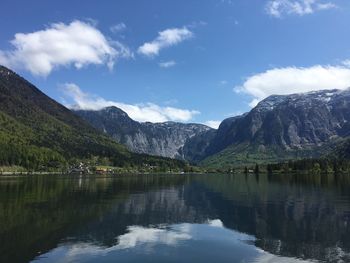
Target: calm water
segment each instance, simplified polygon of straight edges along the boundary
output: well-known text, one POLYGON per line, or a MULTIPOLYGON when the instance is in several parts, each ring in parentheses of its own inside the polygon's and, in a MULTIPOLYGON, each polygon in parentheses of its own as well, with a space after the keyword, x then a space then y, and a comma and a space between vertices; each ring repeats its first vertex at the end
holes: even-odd
POLYGON ((48 176, 24 178, 0 178, 0 262, 204 262, 350 262, 350 176, 332 176, 202 175, 188 176, 180 175, 154 176, 149 175, 120 178, 78 177, 60 177, 48 176))

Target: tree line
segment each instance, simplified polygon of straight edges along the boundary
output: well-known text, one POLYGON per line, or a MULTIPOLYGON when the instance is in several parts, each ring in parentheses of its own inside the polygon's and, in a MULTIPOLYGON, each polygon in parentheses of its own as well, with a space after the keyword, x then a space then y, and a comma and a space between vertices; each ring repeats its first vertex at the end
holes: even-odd
POLYGON ((324 158, 320 159, 313 159, 291 160, 287 162, 266 165, 267 172, 291 172, 295 171, 295 172, 299 171, 310 172, 331 172, 335 173, 346 172, 350 172, 350 160, 348 159, 324 158))

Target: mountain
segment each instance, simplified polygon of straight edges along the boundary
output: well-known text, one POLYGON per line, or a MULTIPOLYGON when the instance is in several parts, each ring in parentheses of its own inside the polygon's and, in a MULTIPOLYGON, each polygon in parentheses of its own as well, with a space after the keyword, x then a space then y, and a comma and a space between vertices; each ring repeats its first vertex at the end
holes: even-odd
POLYGON ((201 124, 188 124, 172 122, 156 123, 152 123, 148 122, 142 123, 133 120, 123 111, 116 107, 108 107, 97 111, 87 110, 78 110, 74 112, 88 122, 97 129, 112 137, 116 141, 124 145, 130 150, 137 153, 143 153, 160 156, 180 159, 193 160, 187 157, 191 156, 186 147, 185 152, 183 149, 189 139, 195 136, 200 136, 208 132, 212 132, 215 130, 201 124))
POLYGON ((114 140, 127 146, 131 151, 182 159, 194 162, 199 162, 205 166, 222 167, 236 165, 277 162, 292 159, 320 157, 331 152, 336 148, 345 155, 347 144, 342 141, 350 135, 350 89, 345 90, 326 90, 306 93, 286 95, 273 95, 262 101, 249 112, 242 115, 225 119, 216 131, 200 124, 185 124, 169 122, 163 123, 140 123, 133 120, 123 111, 114 107, 110 107, 97 111, 76 111, 77 114, 98 129, 111 136, 114 140))
POLYGON ((35 170, 50 167, 56 168, 62 164, 77 159, 91 158, 95 157, 108 159, 114 166, 140 166, 146 163, 170 165, 184 165, 171 160, 158 158, 130 153, 125 147, 117 143, 94 128, 89 124, 68 109, 47 96, 33 85, 12 71, 0 65, 0 166, 14 165, 18 165, 35 170))
POLYGON ((206 151, 208 147, 217 134, 217 130, 211 129, 195 135, 187 140, 182 148, 181 152, 182 152, 184 159, 190 161, 194 163, 199 163, 207 153, 206 151))
POLYGON ((340 160, 347 159, 345 160, 350 160, 350 139, 345 139, 347 140, 342 141, 336 145, 335 146, 334 148, 327 157, 330 158, 328 159, 335 158, 340 160))
POLYGON ((327 90, 298 94, 271 96, 262 101, 247 114, 234 118, 224 120, 213 139, 205 150, 205 155, 202 156, 203 164, 213 166, 281 161, 289 159, 301 158, 318 157, 325 153, 330 152, 334 146, 350 135, 350 89, 344 90, 327 90))
POLYGON ((123 111, 115 107, 110 107, 97 111, 71 111, 47 96, 33 85, 9 69, 0 66, 0 166, 19 165, 33 170, 55 168, 80 160, 101 160, 114 166, 135 167, 146 166, 173 167, 180 166, 184 167, 185 163, 169 159, 146 155, 148 154, 199 162, 204 166, 220 167, 258 163, 272 163, 291 159, 314 158, 325 156, 339 156, 339 158, 350 158, 350 89, 342 90, 327 90, 298 94, 271 96, 262 101, 248 113, 224 120, 217 131, 201 124, 185 124, 172 122, 158 123, 140 123, 133 120, 123 111))

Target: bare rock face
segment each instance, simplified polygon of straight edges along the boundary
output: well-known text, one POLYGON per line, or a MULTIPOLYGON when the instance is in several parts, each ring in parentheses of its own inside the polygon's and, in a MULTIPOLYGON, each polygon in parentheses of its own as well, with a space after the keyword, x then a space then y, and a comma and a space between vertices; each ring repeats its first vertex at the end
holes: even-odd
POLYGON ((271 96, 262 101, 249 112, 242 115, 225 119, 216 131, 204 125, 198 124, 187 124, 171 122, 159 123, 140 123, 133 120, 123 111, 115 107, 110 107, 97 111, 76 111, 76 113, 95 127, 111 136, 117 141, 127 146, 131 151, 198 162, 208 157, 221 153, 225 154, 225 150, 229 148, 227 160, 248 148, 250 153, 257 151, 267 152, 271 147, 278 150, 281 155, 289 151, 312 150, 321 147, 336 138, 345 138, 350 136, 350 89, 345 90, 326 90, 306 93, 286 95, 277 95, 271 96))
POLYGON ((211 142, 206 151, 206 156, 214 154, 223 150, 231 145, 245 144, 249 145, 264 146, 276 146, 282 149, 288 150, 295 149, 302 149, 320 146, 337 137, 346 137, 350 135, 350 89, 344 90, 327 90, 298 94, 271 96, 262 101, 248 113, 242 116, 225 120, 220 126, 214 138, 211 142))
POLYGON ((139 153, 143 153, 160 156, 181 159, 186 159, 182 149, 187 141, 194 136, 213 130, 209 127, 201 124, 188 124, 172 122, 156 123, 149 123, 151 122, 141 123, 133 120, 123 111, 116 107, 108 107, 98 111, 89 111, 81 110, 75 111, 75 113, 100 130, 111 136, 114 140, 127 146, 129 150, 139 153))

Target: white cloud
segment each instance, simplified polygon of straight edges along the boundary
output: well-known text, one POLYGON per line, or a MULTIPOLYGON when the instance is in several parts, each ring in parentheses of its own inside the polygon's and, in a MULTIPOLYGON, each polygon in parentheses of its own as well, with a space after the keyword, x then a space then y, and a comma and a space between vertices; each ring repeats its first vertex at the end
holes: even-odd
MULTIPOLYGON (((177 246, 179 243, 191 240, 197 240, 199 238, 213 242, 213 233, 219 230, 225 231, 225 230, 220 219, 209 221, 204 224, 196 224, 182 223, 184 224, 151 227, 135 226, 127 226, 127 232, 117 237, 117 244, 107 247, 98 246, 94 243, 76 243, 72 244, 66 243, 45 254, 44 257, 49 263, 51 258, 57 258, 58 254, 61 262, 69 262, 84 261, 85 257, 89 258, 96 257, 101 258, 107 255, 117 255, 124 250, 141 249, 145 249, 149 252, 153 251, 158 248, 159 245, 173 246, 177 246), (206 227, 206 231, 201 231, 203 227, 206 227)), ((234 235, 237 240, 245 240, 246 235, 240 234, 236 236, 234 235)))
POLYGON ((350 68, 350 59, 346 60, 345 59, 342 63, 343 65, 349 68, 350 68))
POLYGON ((210 121, 206 121, 204 124, 212 128, 217 129, 219 126, 221 122, 222 121, 212 120, 208 120, 210 121))
POLYGON ((121 43, 114 41, 110 41, 92 24, 76 20, 69 24, 59 23, 52 24, 46 29, 30 33, 16 33, 11 43, 14 49, 6 51, 0 51, 0 63, 13 68, 23 68, 36 75, 46 76, 50 74, 52 70, 61 66, 68 66, 73 65, 78 69, 90 64, 105 65, 112 69, 116 60, 132 56, 130 50, 121 43))
POLYGON ((45 255, 49 257, 53 254, 59 253, 63 262, 74 262, 82 258, 87 255, 90 256, 96 256, 103 257, 110 253, 115 253, 122 250, 145 246, 149 249, 153 249, 158 245, 176 246, 178 243, 189 240, 193 237, 189 234, 190 228, 182 227, 190 224, 181 224, 177 230, 175 226, 170 229, 150 227, 149 228, 141 226, 129 226, 127 229, 127 233, 118 236, 118 243, 110 247, 101 247, 91 243, 78 243, 57 248, 53 251, 52 251, 45 255))
POLYGON ((127 228, 129 232, 125 234, 118 237, 118 245, 119 249, 123 249, 132 248, 136 246, 141 243, 149 243, 170 245, 174 245, 183 240, 188 240, 192 238, 188 233, 184 232, 155 228, 147 228, 139 226, 131 226, 127 228))
MULTIPOLYGON (((178 261, 191 261, 191 253, 188 253, 188 242, 195 242, 197 245, 192 252, 197 252, 199 248, 206 249, 212 245, 214 248, 207 253, 203 251, 206 256, 209 256, 208 260, 215 259, 215 252, 239 251, 242 250, 248 255, 247 259, 252 262, 267 263, 305 263, 311 261, 307 261, 274 255, 259 248, 251 245, 256 239, 254 237, 225 228, 221 220, 218 219, 209 221, 204 224, 195 224, 185 223, 174 225, 166 225, 150 227, 136 226, 131 226, 127 227, 127 232, 117 237, 118 242, 110 246, 105 246, 99 245, 99 242, 66 242, 39 257, 43 262, 50 262, 54 261, 59 262, 96 261, 106 261, 111 258, 122 259, 130 255, 137 255, 137 259, 141 259, 143 253, 146 261, 154 256, 160 248, 159 246, 165 246, 169 248, 176 248, 178 252, 178 261), (228 246, 218 246, 224 239, 226 243, 230 242, 228 246)), ((233 253, 231 256, 231 262, 242 262, 242 257, 233 253)))
POLYGON ((144 43, 143 45, 138 48, 138 52, 146 56, 154 56, 158 55, 161 49, 172 46, 178 44, 187 39, 191 38, 193 35, 193 33, 185 27, 181 28, 175 28, 167 29, 158 33, 158 37, 152 41, 144 43))
POLYGON ((171 107, 162 107, 152 103, 139 104, 133 105, 114 101, 106 100, 98 96, 89 94, 82 91, 76 84, 71 83, 67 83, 62 85, 62 89, 68 100, 68 99, 73 103, 66 103, 65 105, 70 108, 76 109, 89 110, 99 110, 106 107, 113 106, 117 107, 121 109, 127 113, 131 118, 137 121, 144 122, 148 121, 151 122, 155 122, 176 121, 185 122, 190 120, 196 115, 200 113, 198 111, 182 109, 171 107))
POLYGON ((309 263, 313 261, 311 261, 298 259, 287 257, 277 256, 264 251, 259 249, 256 250, 260 253, 257 255, 259 255, 255 260, 254 262, 263 263, 309 263))
POLYGON ((281 17, 284 15, 290 15, 292 14, 301 16, 314 13, 314 12, 322 10, 332 9, 338 7, 334 3, 330 2, 322 2, 319 0, 270 0, 266 6, 266 12, 272 16, 277 17, 281 17))
POLYGON ((113 25, 110 27, 110 31, 113 33, 118 33, 123 31, 127 28, 125 24, 126 23, 121 23, 113 25))
POLYGON ((176 62, 173 60, 170 61, 160 62, 159 65, 161 68, 168 68, 172 67, 176 65, 176 62))
POLYGON ((320 10, 326 10, 330 9, 337 8, 337 5, 333 4, 335 3, 328 2, 326 3, 320 3, 317 5, 317 9, 320 10))
POLYGON ((325 66, 318 65, 306 68, 290 67, 273 69, 248 77, 246 81, 241 86, 235 87, 235 92, 243 92, 252 95, 254 98, 250 104, 253 107, 261 100, 271 95, 282 95, 329 89, 345 89, 350 87, 350 68, 343 66, 325 66))
POLYGON ((222 228, 224 227, 223 222, 219 219, 213 219, 215 220, 210 220, 208 221, 208 225, 215 227, 219 227, 222 228))

